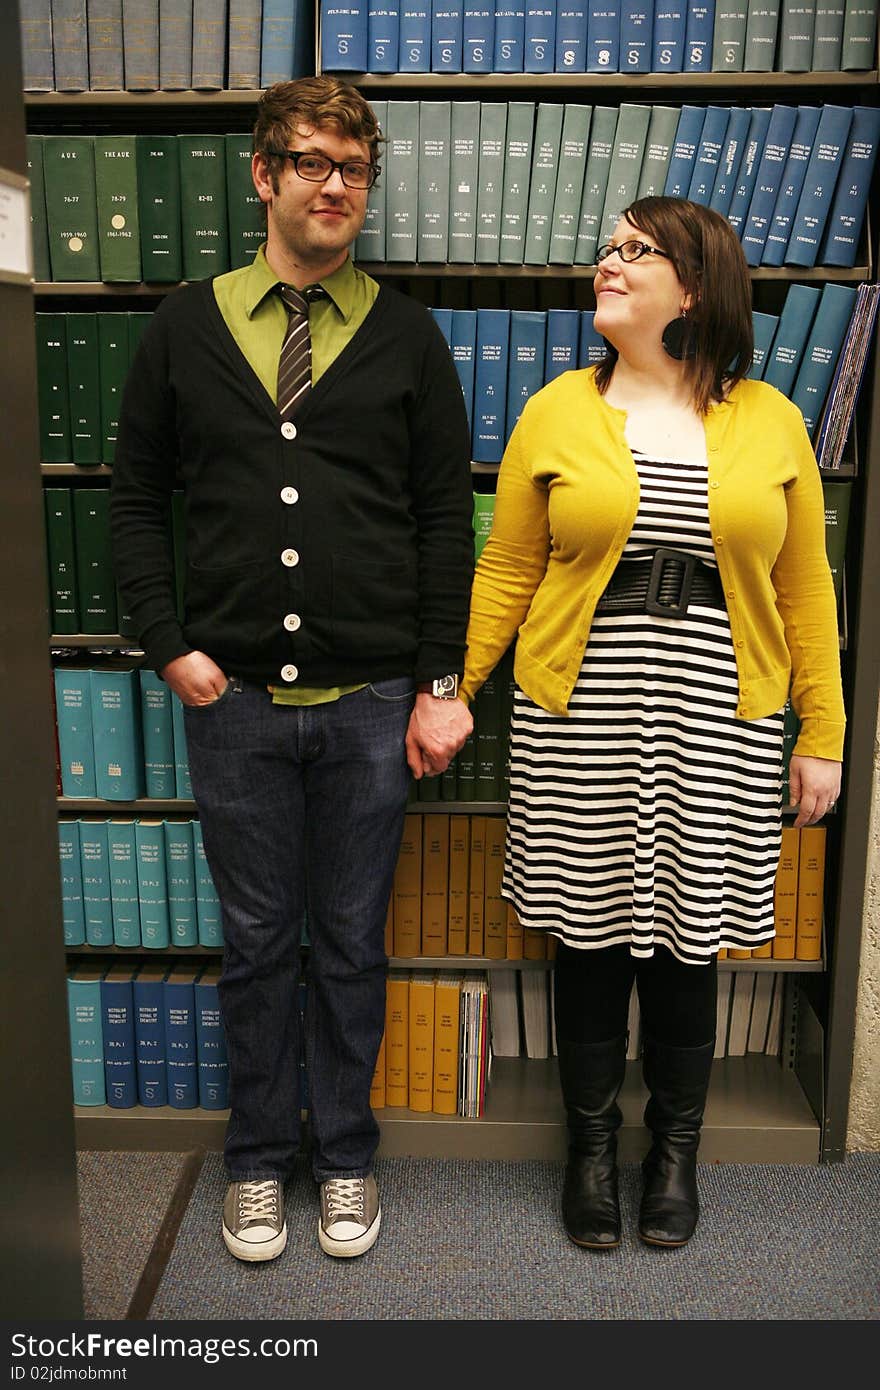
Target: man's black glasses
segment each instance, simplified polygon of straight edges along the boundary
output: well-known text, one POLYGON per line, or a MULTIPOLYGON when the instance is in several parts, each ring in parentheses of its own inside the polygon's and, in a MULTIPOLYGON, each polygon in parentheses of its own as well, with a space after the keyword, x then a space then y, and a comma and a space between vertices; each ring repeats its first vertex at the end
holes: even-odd
POLYGON ((646 255, 654 255, 669 259, 673 259, 667 252, 638 240, 628 240, 616 246, 609 243, 602 246, 596 252, 597 263, 601 263, 611 255, 616 253, 623 262, 631 263, 646 255))
POLYGON ((344 185, 350 188, 363 190, 371 188, 381 170, 378 165, 357 160, 335 161, 320 153, 298 151, 283 149, 269 149, 265 154, 290 159, 298 176, 307 181, 323 183, 330 178, 334 170, 338 171, 344 185))

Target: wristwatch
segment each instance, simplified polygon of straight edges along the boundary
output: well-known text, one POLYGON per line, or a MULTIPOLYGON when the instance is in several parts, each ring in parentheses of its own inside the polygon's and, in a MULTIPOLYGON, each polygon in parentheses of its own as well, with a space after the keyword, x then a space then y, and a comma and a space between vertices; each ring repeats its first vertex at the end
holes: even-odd
POLYGON ((439 699, 457 699, 459 684, 459 678, 457 674, 449 674, 424 682, 418 683, 416 688, 419 693, 429 693, 439 699))

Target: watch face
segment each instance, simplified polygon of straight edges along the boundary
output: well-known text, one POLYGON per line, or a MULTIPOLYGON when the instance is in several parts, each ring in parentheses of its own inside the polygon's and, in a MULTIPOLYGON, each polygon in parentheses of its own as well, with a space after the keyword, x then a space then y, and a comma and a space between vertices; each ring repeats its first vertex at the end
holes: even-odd
POLYGON ((448 675, 439 678, 435 678, 433 692, 436 697, 445 698, 454 698, 457 694, 458 678, 454 675, 448 675))

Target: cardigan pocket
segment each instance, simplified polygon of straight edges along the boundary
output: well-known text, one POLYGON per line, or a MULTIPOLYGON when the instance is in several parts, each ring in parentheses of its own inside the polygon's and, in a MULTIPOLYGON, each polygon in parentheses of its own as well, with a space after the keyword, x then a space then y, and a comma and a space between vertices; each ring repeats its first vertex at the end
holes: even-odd
POLYGON ((331 558, 331 618, 335 651, 340 657, 377 658, 404 654, 414 657, 418 636, 418 602, 415 565, 409 561, 382 562, 338 554, 331 558))

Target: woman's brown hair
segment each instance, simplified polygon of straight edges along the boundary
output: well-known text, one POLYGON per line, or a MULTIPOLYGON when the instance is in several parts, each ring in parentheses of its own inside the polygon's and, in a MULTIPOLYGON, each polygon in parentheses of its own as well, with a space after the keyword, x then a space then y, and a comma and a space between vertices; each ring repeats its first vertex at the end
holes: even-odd
MULTIPOLYGON (((729 223, 721 215, 697 203, 680 198, 653 196, 634 201, 621 214, 632 226, 652 237, 670 256, 683 289, 690 296, 692 306, 683 325, 683 364, 697 410, 703 413, 711 402, 721 400, 733 385, 746 377, 753 363, 754 342, 749 271, 739 240, 729 223)), ((610 344, 606 356, 596 367, 596 384, 603 394, 609 385, 618 354, 610 344)))

